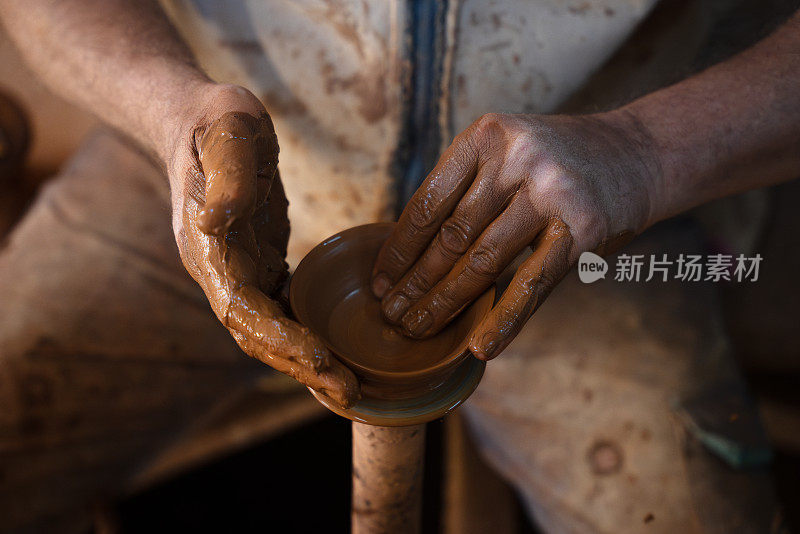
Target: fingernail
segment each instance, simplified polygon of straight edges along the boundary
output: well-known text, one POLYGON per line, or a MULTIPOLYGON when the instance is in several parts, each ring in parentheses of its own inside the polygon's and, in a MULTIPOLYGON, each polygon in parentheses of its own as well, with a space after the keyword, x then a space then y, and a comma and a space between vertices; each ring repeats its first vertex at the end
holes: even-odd
POLYGON ((382 306, 385 317, 391 322, 395 323, 399 321, 403 314, 407 311, 410 306, 409 300, 402 294, 398 293, 390 296, 382 306))
POLYGON ((375 296, 381 299, 391 286, 391 282, 387 275, 383 273, 380 273, 374 277, 372 283, 372 290, 375 296))
POLYGON ((402 321, 403 328, 413 337, 420 337, 433 325, 433 317, 429 311, 423 309, 407 313, 403 318, 402 321))

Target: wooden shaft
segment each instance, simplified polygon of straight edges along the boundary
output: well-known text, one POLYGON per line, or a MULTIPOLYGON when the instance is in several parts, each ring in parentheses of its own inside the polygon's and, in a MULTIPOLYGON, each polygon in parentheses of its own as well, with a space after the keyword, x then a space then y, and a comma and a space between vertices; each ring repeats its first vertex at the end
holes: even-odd
POLYGON ((403 427, 380 427, 352 422, 353 446, 353 487, 351 521, 353 534, 414 534, 420 532, 425 433, 425 424, 403 427))

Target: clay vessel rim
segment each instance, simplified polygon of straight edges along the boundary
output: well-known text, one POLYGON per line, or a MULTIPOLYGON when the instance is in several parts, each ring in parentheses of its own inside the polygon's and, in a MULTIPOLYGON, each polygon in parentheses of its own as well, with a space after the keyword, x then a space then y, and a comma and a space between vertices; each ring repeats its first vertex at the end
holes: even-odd
POLYGON ((385 379, 393 382, 427 377, 436 375, 460 363, 470 356, 467 346, 471 332, 486 316, 492 307, 497 288, 493 285, 462 310, 459 314, 464 313, 469 309, 476 308, 474 319, 465 337, 453 350, 430 366, 418 369, 402 371, 393 371, 373 368, 354 361, 345 354, 338 352, 327 336, 317 331, 314 327, 303 320, 305 316, 302 305, 293 297, 298 293, 294 290, 298 279, 295 275, 311 262, 326 249, 332 246, 340 246, 350 234, 365 233, 368 229, 375 230, 380 228, 391 229, 397 224, 393 222, 379 222, 356 226, 341 231, 323 240, 304 256, 298 265, 289 283, 289 295, 290 305, 297 319, 321 338, 328 349, 348 367, 356 373, 368 378, 379 379, 385 379))

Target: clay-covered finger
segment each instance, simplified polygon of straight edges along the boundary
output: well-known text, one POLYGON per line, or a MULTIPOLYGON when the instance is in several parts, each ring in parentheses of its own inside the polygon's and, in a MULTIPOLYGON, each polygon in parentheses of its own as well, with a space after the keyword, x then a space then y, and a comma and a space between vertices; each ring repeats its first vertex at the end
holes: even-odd
POLYGON ((436 234, 444 221, 450 214, 472 183, 476 175, 478 163, 476 150, 466 141, 456 140, 442 155, 436 166, 416 192, 403 211, 392 234, 380 250, 373 269, 372 280, 372 291, 380 299, 394 285, 419 257, 436 234))
POLYGON ((453 267, 451 271, 439 281, 433 289, 406 312, 400 322, 405 333, 417 339, 435 334, 454 318, 465 307, 491 286, 507 266, 528 246, 545 223, 531 207, 526 194, 518 194, 498 218, 494 220, 453 267))
MULTIPOLYGON (((351 407, 360 398, 360 389, 355 375, 331 355, 320 339, 306 328, 288 319, 279 305, 258 289, 257 285, 261 282, 258 267, 247 250, 253 248, 252 235, 243 229, 231 232, 223 238, 204 234, 190 224, 185 227, 187 240, 183 250, 184 264, 203 289, 215 313, 246 353, 328 396, 344 407, 351 407)), ((283 261, 275 250, 276 261, 283 261)))
POLYGON ((269 187, 258 183, 258 179, 270 182, 277 166, 277 143, 265 117, 257 118, 246 113, 231 112, 224 115, 209 126, 198 143, 198 156, 205 179, 205 201, 197 216, 198 227, 205 233, 219 236, 225 234, 235 221, 249 218, 259 202, 258 194, 267 195, 269 187))
POLYGON ((283 255, 273 247, 270 241, 254 231, 254 225, 236 223, 224 237, 228 250, 228 265, 223 265, 232 288, 247 284, 256 286, 268 296, 272 295, 288 276, 288 268, 283 255))
POLYGON ((356 375, 335 358, 331 360, 328 366, 322 369, 314 369, 296 362, 278 357, 266 350, 264 346, 247 338, 239 333, 232 331, 233 336, 241 348, 248 354, 278 371, 288 375, 305 385, 328 396, 343 408, 350 408, 361 398, 360 388, 356 375))
POLYGON ((288 275, 288 266, 284 260, 286 255, 289 233, 289 223, 287 215, 288 203, 285 196, 279 174, 276 172, 269 195, 268 199, 257 208, 251 220, 251 225, 259 250, 260 259, 259 266, 259 288, 272 297, 285 281, 288 275))
POLYGON ((307 328, 285 317, 283 311, 277 303, 270 299, 254 286, 243 286, 233 292, 227 316, 227 327, 240 333, 263 348, 267 352, 273 356, 300 364, 310 369, 319 370, 329 366, 332 356, 321 340, 307 328))
POLYGON ((290 226, 287 213, 288 207, 288 201, 286 197, 279 170, 276 169, 266 201, 257 207, 251 222, 258 241, 261 245, 269 244, 282 257, 286 256, 290 230, 290 226))
POLYGON ((570 269, 570 254, 573 244, 573 239, 566 225, 559 220, 553 220, 537 239, 532 255, 525 260, 515 274, 510 284, 498 302, 483 321, 476 327, 470 337, 468 348, 478 359, 487 360, 494 358, 513 340, 531 316, 570 269))
POLYGON ((287 267, 282 255, 267 241, 261 241, 250 225, 238 223, 225 236, 219 237, 205 234, 198 229, 189 216, 184 227, 186 238, 182 253, 184 264, 189 272, 202 288, 219 320, 227 326, 236 290, 246 286, 261 289, 265 297, 274 294, 287 275, 287 267))
POLYGON ((510 180, 503 182, 497 179, 498 166, 488 163, 481 167, 474 182, 448 218, 444 220, 434 238, 423 254, 411 268, 385 295, 382 301, 382 308, 385 318, 389 321, 395 323, 420 299, 430 291, 453 267, 458 260, 488 226, 503 210, 517 188, 517 183, 510 180))
POLYGON ((261 355, 268 354, 273 358, 293 362, 295 368, 319 372, 331 365, 333 358, 320 339, 306 328, 288 319, 279 305, 258 289, 259 279, 258 267, 241 243, 236 242, 237 233, 233 232, 224 238, 205 235, 188 227, 187 232, 188 242, 194 262, 188 262, 192 267, 190 272, 203 289, 217 317, 234 335, 247 340, 253 346, 257 346, 261 355))
POLYGON ((326 394, 344 407, 352 406, 358 399, 360 390, 355 375, 331 355, 320 339, 306 327, 286 318, 277 303, 267 298, 257 288, 246 286, 234 292, 227 326, 248 354, 293 377, 302 383, 326 394))

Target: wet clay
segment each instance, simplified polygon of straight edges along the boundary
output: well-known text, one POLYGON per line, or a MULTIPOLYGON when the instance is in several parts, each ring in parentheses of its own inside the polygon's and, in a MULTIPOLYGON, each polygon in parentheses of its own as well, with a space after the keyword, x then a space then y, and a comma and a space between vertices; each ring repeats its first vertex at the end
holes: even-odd
POLYGON ((359 398, 358 382, 352 372, 335 359, 320 339, 307 328, 287 318, 281 306, 272 297, 286 278, 288 268, 284 260, 289 231, 286 199, 277 170, 277 145, 271 121, 265 116, 257 117, 244 113, 231 112, 224 115, 206 127, 200 127, 196 133, 197 155, 197 172, 186 177, 181 215, 183 224, 178 239, 182 259, 187 270, 203 289, 215 313, 244 351, 272 367, 325 394, 344 407, 352 406, 359 398))
POLYGON ((293 309, 298 318, 322 338, 331 349, 360 379, 364 395, 375 398, 406 398, 424 393, 441 385, 468 356, 466 342, 470 331, 490 308, 493 300, 493 290, 481 297, 434 337, 420 340, 404 336, 398 328, 385 321, 380 308, 380 302, 372 293, 370 286, 371 269, 380 247, 391 233, 394 223, 381 223, 356 227, 336 235, 320 244, 298 266, 291 283, 290 297, 293 309))

